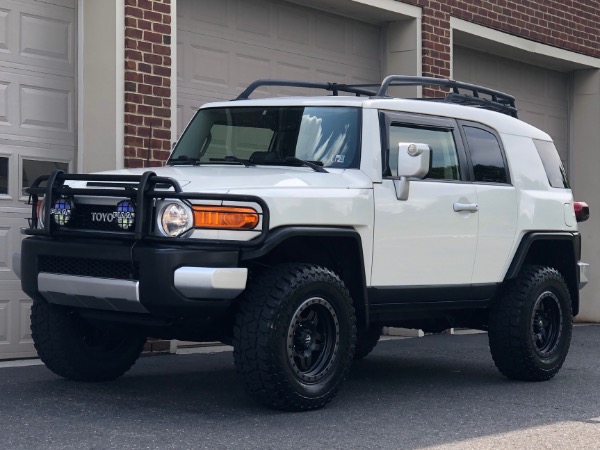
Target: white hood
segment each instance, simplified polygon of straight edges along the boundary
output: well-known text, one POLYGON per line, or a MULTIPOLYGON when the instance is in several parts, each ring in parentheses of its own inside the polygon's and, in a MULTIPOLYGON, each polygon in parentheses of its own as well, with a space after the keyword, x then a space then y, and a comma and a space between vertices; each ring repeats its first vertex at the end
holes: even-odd
MULTIPOLYGON (((107 175, 140 175, 146 171, 150 170, 160 176, 173 178, 179 182, 184 192, 198 192, 225 193, 235 191, 249 191, 259 189, 297 189, 301 188, 328 189, 372 189, 372 182, 366 174, 356 169, 326 169, 329 173, 315 172, 312 168, 296 167, 266 166, 254 167, 236 166, 200 165, 198 166, 174 166, 118 170, 102 172, 107 175)), ((85 182, 68 183, 74 185, 85 186, 85 182)))

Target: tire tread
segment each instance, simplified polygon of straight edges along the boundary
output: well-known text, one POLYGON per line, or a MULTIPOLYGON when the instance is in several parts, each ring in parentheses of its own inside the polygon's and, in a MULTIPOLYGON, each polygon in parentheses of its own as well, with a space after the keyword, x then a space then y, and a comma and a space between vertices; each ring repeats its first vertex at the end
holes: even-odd
MULTIPOLYGON (((555 376, 562 366, 564 359, 560 360, 557 365, 547 369, 539 366, 536 361, 536 355, 530 346, 528 340, 524 338, 524 332, 526 325, 523 321, 527 319, 528 298, 530 291, 536 287, 548 282, 557 282, 566 293, 567 299, 565 306, 569 318, 562 332, 566 334, 565 338, 570 340, 572 328, 572 315, 571 302, 567 286, 562 276, 556 269, 538 265, 530 265, 523 268, 519 276, 508 284, 504 293, 492 307, 490 312, 489 331, 489 340, 491 353, 496 366, 502 374, 510 378, 528 381, 545 381, 555 376)), ((568 343, 565 352, 568 348, 568 343)))
POLYGON ((276 409, 294 411, 303 411, 321 408, 332 400, 341 386, 349 369, 354 349, 354 337, 356 332, 354 310, 349 291, 339 277, 329 269, 309 264, 290 264, 279 265, 269 269, 258 275, 248 287, 241 303, 234 327, 234 362, 246 391, 259 402, 276 409), (272 326, 287 299, 297 284, 314 282, 326 279, 341 293, 352 324, 353 339, 345 355, 339 355, 346 367, 335 387, 320 397, 310 398, 299 395, 293 388, 283 374, 284 370, 280 359, 272 356, 274 351, 271 347, 272 326))

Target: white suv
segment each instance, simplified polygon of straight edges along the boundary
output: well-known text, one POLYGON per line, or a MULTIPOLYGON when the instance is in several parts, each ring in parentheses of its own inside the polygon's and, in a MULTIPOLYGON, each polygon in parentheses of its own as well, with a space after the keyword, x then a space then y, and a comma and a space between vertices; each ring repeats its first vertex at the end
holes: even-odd
POLYGON ((33 298, 32 334, 41 359, 54 372, 69 379, 97 381, 116 378, 126 372, 141 353, 146 337, 233 342, 235 366, 249 394, 268 406, 290 411, 321 408, 337 394, 353 360, 366 356, 377 343, 383 325, 435 331, 457 326, 487 330, 494 362, 505 376, 525 380, 546 380, 557 374, 568 352, 573 318, 579 311, 579 289, 587 282, 576 223, 589 215, 587 204, 574 202, 563 167, 549 135, 517 119, 513 97, 496 91, 450 80, 416 77, 390 76, 377 86, 266 80, 255 82, 234 101, 204 105, 187 127, 164 168, 122 170, 90 175, 69 175, 58 171, 37 180, 31 188, 32 217, 20 253, 15 256, 25 292, 33 298), (331 90, 332 96, 248 99, 253 90, 268 85, 331 90), (445 99, 401 99, 388 96, 389 87, 428 84, 451 89, 445 99))

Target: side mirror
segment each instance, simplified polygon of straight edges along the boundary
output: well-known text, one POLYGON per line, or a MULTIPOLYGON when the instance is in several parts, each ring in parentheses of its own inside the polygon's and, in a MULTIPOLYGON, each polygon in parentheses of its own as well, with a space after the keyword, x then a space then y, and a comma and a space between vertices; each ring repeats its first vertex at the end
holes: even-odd
POLYGON ((398 177, 415 178, 421 179, 425 177, 430 170, 431 150, 427 144, 411 143, 398 143, 398 163, 397 171, 398 177))
POLYGON ((398 200, 407 200, 409 192, 409 178, 414 178, 421 179, 425 177, 430 170, 431 158, 431 149, 427 144, 415 143, 398 143, 397 175, 400 179, 394 180, 394 184, 398 200))

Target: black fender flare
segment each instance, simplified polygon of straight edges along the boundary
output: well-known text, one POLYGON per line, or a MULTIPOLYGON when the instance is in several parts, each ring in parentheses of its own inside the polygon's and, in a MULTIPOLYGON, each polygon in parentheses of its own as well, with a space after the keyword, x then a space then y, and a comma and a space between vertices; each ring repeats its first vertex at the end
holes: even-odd
MULTIPOLYGON (((529 232, 523 236, 516 251, 505 277, 505 281, 506 281, 516 278, 520 271, 523 265, 530 248, 534 242, 542 240, 562 240, 571 241, 574 249, 575 263, 580 260, 581 252, 581 235, 577 232, 529 232)), ((577 272, 577 278, 579 278, 579 274, 577 272)))
POLYGON ((351 227, 306 226, 285 226, 269 230, 263 244, 256 248, 242 248, 240 252, 240 261, 249 261, 257 259, 267 255, 281 244, 290 239, 300 237, 350 238, 356 242, 359 253, 359 260, 362 289, 362 293, 364 301, 364 310, 367 328, 369 323, 369 303, 367 291, 367 285, 362 242, 361 236, 355 228, 351 227))
POLYGON ((521 240, 503 281, 508 281, 516 278, 521 270, 530 250, 534 243, 541 241, 565 241, 570 242, 573 248, 573 265, 571 274, 563 274, 567 279, 572 276, 573 283, 570 287, 573 305, 573 315, 576 316, 579 312, 579 291, 578 287, 580 279, 580 274, 576 265, 581 257, 581 236, 579 232, 556 232, 550 231, 546 232, 540 231, 526 233, 521 240))

